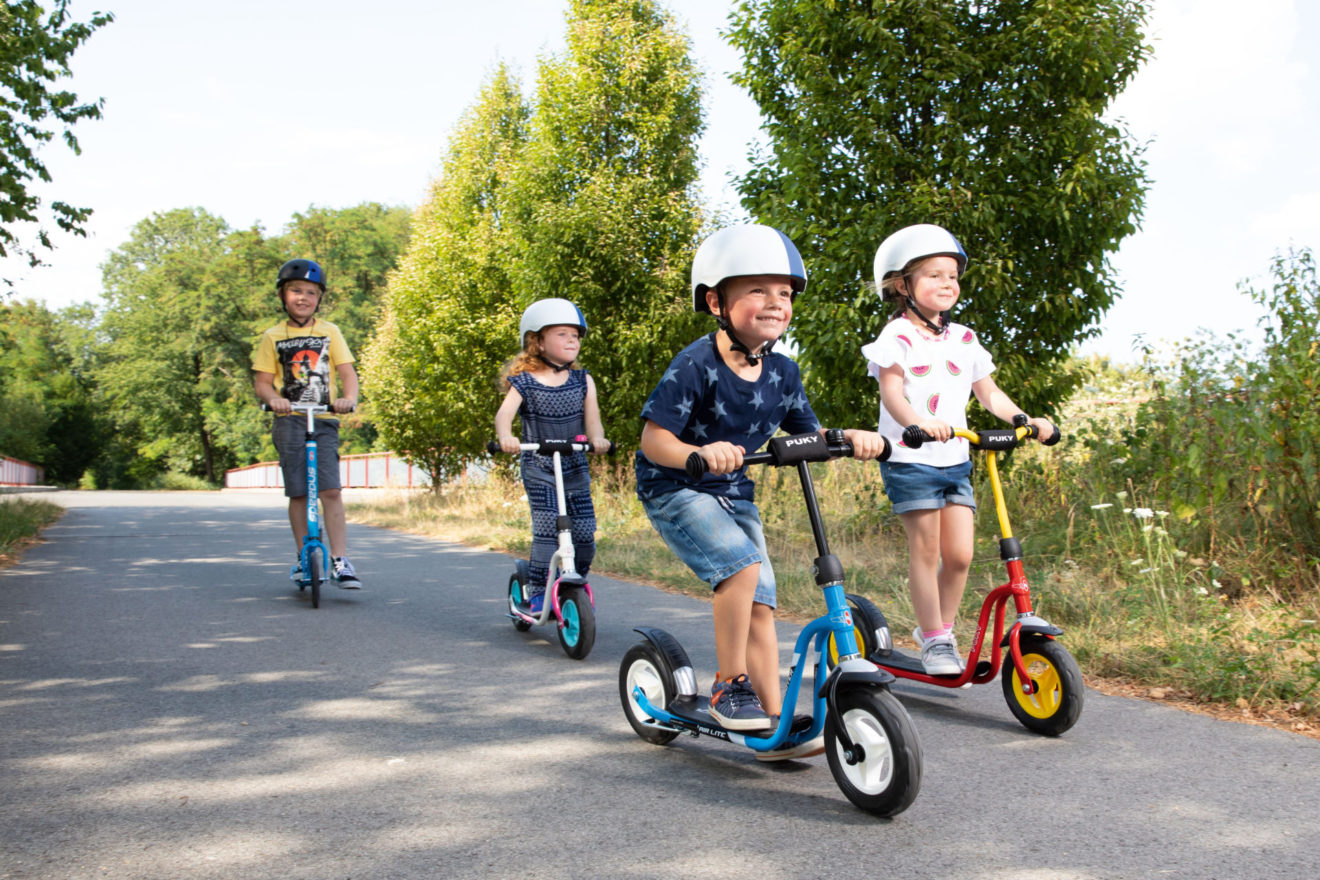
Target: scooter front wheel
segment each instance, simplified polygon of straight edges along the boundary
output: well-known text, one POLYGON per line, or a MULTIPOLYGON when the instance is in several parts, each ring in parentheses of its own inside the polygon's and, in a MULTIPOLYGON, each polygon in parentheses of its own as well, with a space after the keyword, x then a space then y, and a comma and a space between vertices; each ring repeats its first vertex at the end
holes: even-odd
POLYGON ((659 652, 651 642, 645 641, 635 645, 626 652, 620 667, 619 686, 621 701, 630 725, 641 738, 653 744, 663 745, 673 740, 680 732, 662 724, 643 712, 633 697, 634 691, 640 689, 649 704, 661 709, 667 708, 677 690, 668 666, 661 657, 659 652))
POLYGON ((837 784, 850 801, 862 810, 881 817, 891 817, 905 810, 915 800, 920 788, 923 763, 921 748, 916 732, 906 711, 887 689, 866 686, 841 689, 837 699, 839 717, 831 716, 826 725, 826 752, 828 764, 837 784), (844 728, 853 746, 850 753, 839 738, 840 727, 844 728))
POLYGON ((585 590, 579 586, 561 587, 559 594, 562 622, 558 629, 558 635, 561 646, 569 658, 580 659, 586 658, 594 643, 596 628, 593 608, 585 590))
POLYGON ((314 548, 308 555, 309 561, 308 570, 310 581, 310 592, 312 608, 319 608, 320 595, 323 576, 321 568, 321 556, 314 548))
POLYGON ((1032 693, 1025 693, 1019 675, 1010 658, 1005 658, 1001 681, 1004 696, 1014 717, 1028 729, 1046 736, 1058 736, 1072 727, 1079 718, 1083 705, 1084 684, 1080 670, 1075 660, 1063 646, 1053 639, 1035 637, 1022 639, 1021 646, 1023 663, 1032 683, 1032 693))
POLYGON ((531 623, 514 614, 515 607, 526 600, 525 591, 528 579, 529 571, 528 563, 522 559, 517 562, 515 573, 510 576, 506 591, 510 617, 516 630, 521 631, 526 631, 531 627, 531 623))

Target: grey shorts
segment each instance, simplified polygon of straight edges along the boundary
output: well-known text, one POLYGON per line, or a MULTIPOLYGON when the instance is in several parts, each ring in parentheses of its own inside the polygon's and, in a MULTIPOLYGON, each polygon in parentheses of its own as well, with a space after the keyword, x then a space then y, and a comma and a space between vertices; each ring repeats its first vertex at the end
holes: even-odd
MULTIPOLYGON (((277 450, 284 480, 286 497, 294 498, 307 496, 306 444, 306 419, 301 413, 290 416, 278 416, 273 420, 272 439, 277 450)), ((341 488, 338 457, 339 423, 337 419, 314 419, 317 454, 317 472, 318 492, 341 488)))

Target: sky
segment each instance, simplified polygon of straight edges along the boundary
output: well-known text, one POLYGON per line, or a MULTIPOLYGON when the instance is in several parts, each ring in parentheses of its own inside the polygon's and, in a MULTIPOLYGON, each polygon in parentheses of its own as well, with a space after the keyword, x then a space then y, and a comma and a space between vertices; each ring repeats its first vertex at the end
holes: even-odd
MULTIPOLYGON (((70 11, 77 20, 107 8, 117 17, 76 52, 66 85, 84 99, 105 98, 104 119, 78 123, 81 156, 54 142, 41 153, 55 182, 37 189, 43 197, 94 208, 85 240, 53 229, 49 265, 29 270, 19 260, 0 261, 0 276, 17 281, 11 295, 57 307, 100 299, 100 265, 142 219, 175 208, 200 206, 238 229, 257 224, 272 235, 309 206, 340 208, 368 201, 413 207, 424 200, 454 127, 497 62, 509 64, 530 91, 540 57, 562 51, 566 3, 559 0, 373 0, 243 0, 198 4, 166 0, 72 0, 70 11)), ((1257 338, 1261 311, 1238 288, 1243 281, 1265 287, 1271 258, 1291 247, 1320 247, 1320 70, 1320 3, 1308 0, 1153 0, 1148 30, 1155 54, 1109 111, 1145 146, 1150 186, 1141 227, 1111 259, 1124 294, 1101 322, 1103 333, 1081 350, 1133 363, 1140 340, 1162 349, 1201 330, 1257 338)), ((733 3, 716 0, 667 0, 707 76, 702 186, 708 204, 737 211, 737 194, 729 179, 746 169, 748 145, 758 140, 759 115, 753 102, 727 79, 740 58, 719 36, 733 3)))

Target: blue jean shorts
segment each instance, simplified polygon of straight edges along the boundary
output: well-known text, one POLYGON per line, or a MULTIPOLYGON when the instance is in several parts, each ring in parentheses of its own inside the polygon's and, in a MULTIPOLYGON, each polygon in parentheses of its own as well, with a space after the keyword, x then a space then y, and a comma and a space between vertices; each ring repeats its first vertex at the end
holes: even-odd
POLYGON ((884 462, 880 464, 883 483, 894 513, 899 514, 920 510, 940 509, 951 504, 962 505, 977 510, 970 478, 972 464, 969 460, 953 466, 939 467, 909 462, 884 462))
MULTIPOLYGON (((307 477, 305 444, 306 420, 302 413, 291 416, 276 417, 273 422, 272 439, 277 450, 284 481, 284 495, 291 498, 305 497, 307 493, 307 477)), ((315 438, 317 450, 317 473, 318 493, 341 488, 338 457, 339 423, 337 419, 315 419, 315 438)))
POLYGON ((642 500, 643 506, 653 526, 671 549, 696 575, 714 588, 728 578, 758 561, 760 566, 754 601, 772 608, 776 606, 776 589, 773 571, 766 549, 761 520, 755 502, 713 495, 688 488, 681 488, 667 494, 642 500))

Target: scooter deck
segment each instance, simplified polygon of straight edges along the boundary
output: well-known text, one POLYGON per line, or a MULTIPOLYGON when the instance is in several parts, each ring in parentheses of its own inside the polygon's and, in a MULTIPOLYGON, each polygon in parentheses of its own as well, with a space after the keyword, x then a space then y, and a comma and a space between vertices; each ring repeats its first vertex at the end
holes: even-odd
MULTIPOLYGON (((698 696, 678 696, 666 706, 666 711, 683 721, 706 729, 702 731, 725 739, 728 734, 756 737, 767 737, 773 734, 776 728, 772 727, 750 730, 730 730, 724 727, 710 715, 709 698, 698 696)), ((814 722, 811 715, 799 714, 794 716, 789 734, 790 738, 809 730, 814 722)))
MULTIPOLYGON (((873 662, 882 667, 893 671, 907 672, 925 675, 924 667, 919 655, 908 654, 895 648, 883 654, 877 653, 868 658, 873 662)), ((981 660, 977 663, 974 677, 981 677, 990 673, 991 665, 989 661, 981 660)), ((952 681, 958 679, 960 675, 942 675, 933 677, 952 681)))

